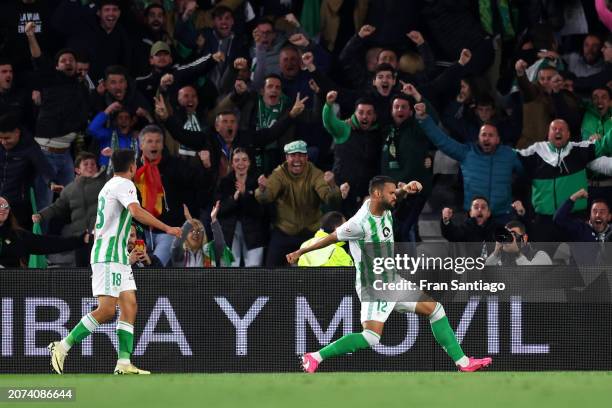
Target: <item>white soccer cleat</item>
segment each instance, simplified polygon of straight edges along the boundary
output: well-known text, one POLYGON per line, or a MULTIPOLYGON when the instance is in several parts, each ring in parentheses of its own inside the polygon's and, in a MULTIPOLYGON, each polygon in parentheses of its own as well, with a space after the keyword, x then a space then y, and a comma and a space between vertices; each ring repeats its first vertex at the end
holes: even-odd
POLYGON ((114 374, 117 375, 147 375, 151 374, 151 372, 137 368, 137 367, 130 363, 128 364, 123 364, 117 363, 117 364, 114 370, 114 374))
POLYGON ((67 353, 62 345, 60 341, 56 341, 49 344, 47 347, 51 355, 51 366, 54 372, 61 375, 63 372, 64 363, 67 353))

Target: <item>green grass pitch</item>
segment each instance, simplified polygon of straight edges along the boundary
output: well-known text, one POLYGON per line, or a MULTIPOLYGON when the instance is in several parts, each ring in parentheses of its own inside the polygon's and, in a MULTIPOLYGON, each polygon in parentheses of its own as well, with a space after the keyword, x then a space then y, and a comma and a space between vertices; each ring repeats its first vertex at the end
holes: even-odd
POLYGON ((62 376, 42 375, 0 375, 0 387, 73 387, 76 391, 76 401, 67 403, 0 403, 0 407, 105 407, 215 407, 316 408, 331 407, 335 408, 382 407, 386 408, 449 407, 455 408, 472 407, 577 407, 608 406, 612 396, 612 372, 497 372, 465 373, 397 372, 393 373, 322 373, 311 375, 297 373, 275 374, 160 374, 148 376, 126 376, 71 374, 62 376))

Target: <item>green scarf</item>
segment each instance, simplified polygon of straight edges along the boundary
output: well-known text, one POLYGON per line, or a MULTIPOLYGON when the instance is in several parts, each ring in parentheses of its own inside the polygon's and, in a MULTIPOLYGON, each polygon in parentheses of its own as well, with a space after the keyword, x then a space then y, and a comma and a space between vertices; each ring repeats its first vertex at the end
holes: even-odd
POLYGON ((285 95, 281 93, 280 102, 277 104, 269 107, 265 104, 263 100, 263 96, 258 95, 258 102, 257 119, 256 130, 266 129, 271 127, 277 121, 284 109, 289 103, 289 98, 285 95))
MULTIPOLYGON (((509 0, 497 0, 497 10, 501 19, 503 40, 508 40, 513 39, 516 35, 512 23, 511 8, 509 4, 509 0)), ((479 4, 480 18, 483 29, 489 34, 495 34, 493 24, 493 14, 494 12, 492 2, 491 0, 479 0, 479 4)))

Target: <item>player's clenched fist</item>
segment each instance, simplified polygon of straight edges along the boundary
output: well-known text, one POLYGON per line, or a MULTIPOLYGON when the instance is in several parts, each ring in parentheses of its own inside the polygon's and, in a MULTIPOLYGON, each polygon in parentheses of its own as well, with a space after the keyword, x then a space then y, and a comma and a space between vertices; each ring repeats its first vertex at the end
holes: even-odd
POLYGON ((259 176, 258 180, 258 184, 260 189, 263 190, 266 188, 267 184, 267 179, 263 174, 259 176))
POLYGON ((330 171, 326 171, 324 174, 324 181, 329 185, 333 187, 334 185, 335 187, 335 177, 334 173, 330 171))
POLYGON ((417 103, 414 107, 416 119, 425 119, 427 115, 426 110, 426 105, 423 103, 417 103))
POLYGON ((298 250, 286 255, 287 262, 290 264, 294 264, 298 262, 299 256, 300 258, 301 254, 300 250, 298 250))
POLYGON ((417 181, 410 181, 410 182, 406 184, 401 188, 409 194, 415 194, 421 191, 423 187, 421 183, 417 181))
POLYGON ((516 74, 519 76, 523 76, 524 75, 526 70, 528 67, 528 63, 525 61, 521 59, 516 62, 515 67, 516 74))
POLYGON ((167 234, 172 235, 178 238, 180 238, 182 234, 182 229, 179 227, 167 227, 169 228, 165 231, 166 233, 167 234))
POLYGON ((450 208, 447 207, 442 210, 442 219, 444 223, 450 222, 454 214, 453 215, 453 210, 450 208))
POLYGON ((326 102, 331 105, 332 104, 336 101, 338 94, 338 92, 336 91, 329 91, 326 96, 326 102))

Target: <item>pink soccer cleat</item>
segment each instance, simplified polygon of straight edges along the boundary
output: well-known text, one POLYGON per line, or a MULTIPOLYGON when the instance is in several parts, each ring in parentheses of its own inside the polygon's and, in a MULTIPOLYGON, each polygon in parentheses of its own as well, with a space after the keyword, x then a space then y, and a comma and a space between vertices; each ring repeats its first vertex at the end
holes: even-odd
POLYGON ((311 353, 305 353, 301 358, 301 365, 304 372, 309 373, 313 373, 317 370, 319 363, 314 357, 312 357, 311 353))
POLYGON ((480 359, 469 357, 469 363, 467 366, 463 367, 458 367, 460 372, 474 372, 486 367, 492 363, 492 358, 488 357, 487 357, 480 359))

